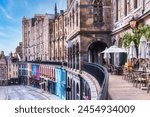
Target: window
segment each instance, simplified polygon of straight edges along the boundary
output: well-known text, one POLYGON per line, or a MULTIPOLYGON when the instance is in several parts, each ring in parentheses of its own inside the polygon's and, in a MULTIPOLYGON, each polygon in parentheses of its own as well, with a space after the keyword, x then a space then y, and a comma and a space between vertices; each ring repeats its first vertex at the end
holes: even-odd
POLYGON ((127 0, 125 0, 124 6, 125 4, 124 9, 124 15, 127 16, 127 0))
POLYGON ((67 26, 67 17, 65 17, 65 26, 67 26))
POLYGON ((72 16, 73 20, 73 29, 74 27, 74 15, 75 13, 73 8, 72 14, 73 18, 72 16))
POLYGON ((94 23, 99 23, 103 22, 103 10, 102 1, 100 0, 95 0, 94 3, 94 23))
POLYGON ((137 0, 134 0, 134 9, 136 9, 138 7, 137 0))
POLYGON ((70 16, 70 28, 71 26, 71 21, 72 17, 71 19, 71 13, 70 16))
POLYGON ((76 5, 76 26, 78 26, 78 2, 76 5))
POLYGON ((118 0, 116 0, 116 21, 118 21, 118 0))
POLYGON ((128 13, 130 13, 131 9, 131 2, 128 0, 127 3, 128 13))

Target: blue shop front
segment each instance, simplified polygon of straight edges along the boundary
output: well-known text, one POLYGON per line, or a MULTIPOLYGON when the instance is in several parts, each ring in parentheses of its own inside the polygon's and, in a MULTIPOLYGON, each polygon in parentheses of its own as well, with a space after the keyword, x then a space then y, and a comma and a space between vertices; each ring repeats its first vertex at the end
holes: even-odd
POLYGON ((56 75, 56 95, 60 97, 60 98, 65 100, 66 98, 66 70, 64 68, 60 67, 56 67, 56 71, 55 69, 56 75))

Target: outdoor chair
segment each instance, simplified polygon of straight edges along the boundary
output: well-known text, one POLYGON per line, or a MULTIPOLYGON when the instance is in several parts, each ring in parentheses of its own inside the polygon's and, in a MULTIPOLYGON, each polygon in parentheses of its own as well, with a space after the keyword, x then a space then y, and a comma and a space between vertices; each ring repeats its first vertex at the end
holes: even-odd
POLYGON ((146 73, 141 72, 139 73, 138 74, 136 80, 135 78, 136 86, 136 88, 138 84, 140 89, 142 86, 146 86, 147 82, 147 80, 146 73))
POLYGON ((134 87, 137 87, 139 79, 140 75, 139 77, 140 73, 138 72, 133 71, 132 82, 134 87))
POLYGON ((148 73, 147 77, 148 75, 147 82, 148 80, 147 85, 147 93, 149 93, 150 87, 150 73, 148 73))
POLYGON ((133 77, 133 73, 132 69, 128 69, 128 71, 126 72, 128 72, 127 76, 127 80, 128 82, 132 82, 133 77))

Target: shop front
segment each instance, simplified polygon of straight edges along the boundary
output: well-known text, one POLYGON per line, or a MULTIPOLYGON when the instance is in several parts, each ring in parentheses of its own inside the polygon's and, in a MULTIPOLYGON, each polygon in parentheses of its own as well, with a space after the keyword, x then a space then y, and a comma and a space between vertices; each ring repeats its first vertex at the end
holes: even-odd
POLYGON ((56 90, 56 82, 52 81, 49 80, 48 83, 48 92, 52 94, 55 94, 56 90))
POLYGON ((42 89, 49 92, 50 93, 55 94, 55 78, 56 80, 55 75, 55 67, 54 66, 46 65, 40 65, 40 75, 41 81, 40 86, 41 84, 41 89, 42 89))
POLYGON ((52 66, 50 67, 49 65, 48 70, 48 79, 49 77, 48 82, 48 90, 51 94, 55 94, 56 92, 56 77, 55 72, 56 70, 54 66, 52 66))
POLYGON ((56 95, 60 97, 60 98, 65 100, 66 98, 66 70, 60 67, 56 67, 56 95))
POLYGON ((31 68, 30 81, 30 85, 37 88, 40 88, 40 80, 39 69, 39 65, 35 64, 32 64, 30 70, 31 68))

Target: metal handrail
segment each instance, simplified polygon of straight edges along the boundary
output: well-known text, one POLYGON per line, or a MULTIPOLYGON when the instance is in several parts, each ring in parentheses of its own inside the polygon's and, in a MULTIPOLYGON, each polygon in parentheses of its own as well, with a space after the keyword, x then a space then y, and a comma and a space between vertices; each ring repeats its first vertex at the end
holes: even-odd
POLYGON ((95 77, 99 84, 101 88, 100 92, 98 93, 97 100, 104 100, 108 99, 108 91, 109 77, 107 69, 105 68, 101 65, 94 63, 86 63, 82 66, 82 70, 86 71, 87 72, 93 76, 94 77, 95 77))

